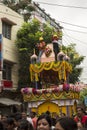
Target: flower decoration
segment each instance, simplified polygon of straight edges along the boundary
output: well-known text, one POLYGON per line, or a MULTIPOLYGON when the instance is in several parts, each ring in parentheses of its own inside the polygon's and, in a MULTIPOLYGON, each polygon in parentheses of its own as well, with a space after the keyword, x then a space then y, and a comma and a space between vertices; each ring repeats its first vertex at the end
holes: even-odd
POLYGON ((32 94, 30 93, 37 94, 42 94, 53 93, 57 93, 65 91, 67 92, 72 91, 76 92, 80 92, 80 90, 79 86, 78 86, 71 84, 62 84, 57 87, 44 89, 40 89, 30 88, 22 88, 21 91, 22 94, 32 94))
POLYGON ((64 91, 68 91, 69 89, 69 84, 65 83, 63 85, 63 89, 64 91))
POLYGON ((32 88, 32 93, 37 94, 37 92, 35 88, 32 88))
POLYGON ((51 91, 54 93, 60 92, 59 91, 59 89, 57 88, 55 88, 51 91))
POLYGON ((45 53, 46 57, 49 57, 52 52, 51 48, 48 46, 45 48, 45 53))
POLYGON ((29 92, 28 88, 23 88, 22 87, 21 92, 27 94, 29 92))

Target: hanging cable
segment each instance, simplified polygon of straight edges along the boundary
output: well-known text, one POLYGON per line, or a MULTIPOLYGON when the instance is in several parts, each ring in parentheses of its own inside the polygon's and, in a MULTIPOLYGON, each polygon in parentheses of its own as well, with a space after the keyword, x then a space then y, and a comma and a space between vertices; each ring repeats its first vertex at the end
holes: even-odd
POLYGON ((79 25, 77 25, 69 23, 56 20, 58 22, 60 22, 66 24, 73 26, 74 26, 87 29, 87 27, 79 25))
POLYGON ((63 29, 74 32, 82 33, 87 34, 87 32, 79 31, 66 28, 63 28, 63 29))
POLYGON ((59 4, 55 4, 51 3, 41 2, 37 1, 38 3, 47 5, 56 6, 66 7, 71 8, 76 8, 83 9, 87 9, 87 7, 75 6, 71 6, 59 4))

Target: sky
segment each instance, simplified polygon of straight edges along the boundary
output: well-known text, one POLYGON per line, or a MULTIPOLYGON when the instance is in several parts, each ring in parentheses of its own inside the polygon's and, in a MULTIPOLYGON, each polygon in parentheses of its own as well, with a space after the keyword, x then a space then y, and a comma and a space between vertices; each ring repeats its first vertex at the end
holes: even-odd
POLYGON ((69 45, 71 43, 75 43, 76 45, 76 50, 80 55, 85 56, 85 59, 81 65, 82 68, 83 66, 83 71, 81 76, 80 78, 82 82, 87 83, 87 64, 86 66, 87 62, 87 0, 44 0, 46 1, 42 0, 33 0, 34 2, 39 3, 39 6, 43 9, 45 9, 45 11, 47 14, 51 14, 49 15, 57 21, 55 22, 58 22, 63 28, 63 41, 62 39, 63 45, 69 45))

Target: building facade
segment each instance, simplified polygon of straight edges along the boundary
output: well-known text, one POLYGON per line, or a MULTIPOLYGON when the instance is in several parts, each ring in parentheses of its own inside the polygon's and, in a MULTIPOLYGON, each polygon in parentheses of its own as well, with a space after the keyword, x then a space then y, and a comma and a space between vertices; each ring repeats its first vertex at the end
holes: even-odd
MULTIPOLYGON (((50 18, 50 14, 47 14, 44 9, 40 8, 39 4, 34 2, 33 1, 32 6, 34 6, 35 9, 36 10, 31 12, 32 16, 31 14, 31 19, 34 18, 35 18, 40 21, 41 24, 46 23, 44 24, 48 24, 51 28, 52 26, 56 31, 61 32, 62 32, 62 26, 60 26, 60 24, 55 21, 56 20, 51 17, 50 18)), ((43 27, 41 25, 42 29, 41 27, 41 31, 43 31, 43 27)))
POLYGON ((16 89, 18 86, 18 69, 19 65, 18 60, 18 53, 17 48, 15 43, 16 37, 17 32, 23 23, 24 22, 23 17, 19 15, 19 14, 15 12, 11 9, 4 5, 5 4, 0 3, 0 87, 4 89, 16 89))

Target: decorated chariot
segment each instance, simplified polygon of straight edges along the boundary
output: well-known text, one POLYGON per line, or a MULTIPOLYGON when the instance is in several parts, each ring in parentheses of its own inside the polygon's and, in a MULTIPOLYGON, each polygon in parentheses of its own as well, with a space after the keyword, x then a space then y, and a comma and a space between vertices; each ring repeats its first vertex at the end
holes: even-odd
POLYGON ((58 113, 56 114, 60 115, 63 113, 64 113, 71 116, 76 109, 77 104, 79 99, 79 91, 80 93, 79 86, 77 85, 71 84, 70 85, 68 81, 69 77, 69 73, 73 72, 72 71, 72 67, 70 63, 69 62, 69 57, 65 55, 62 51, 59 52, 57 56, 58 61, 55 61, 55 55, 53 49, 53 44, 48 44, 46 47, 46 49, 43 53, 40 58, 40 62, 37 62, 38 56, 37 57, 34 51, 34 53, 31 57, 31 61, 30 68, 29 67, 31 78, 31 83, 35 86, 32 88, 28 87, 20 89, 23 95, 24 102, 27 102, 29 110, 31 110, 36 112, 39 114, 44 113, 42 112, 50 111, 51 115, 53 113, 58 113))

